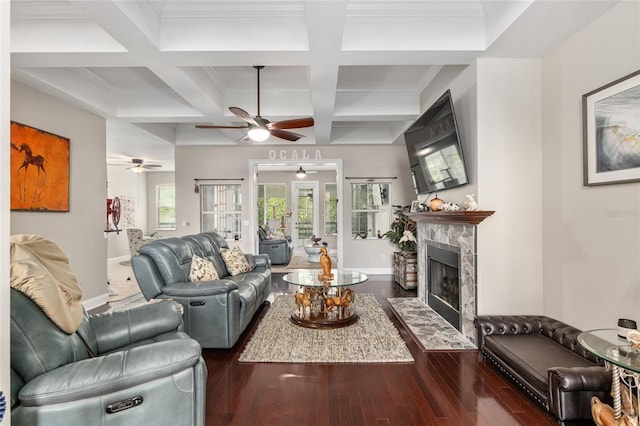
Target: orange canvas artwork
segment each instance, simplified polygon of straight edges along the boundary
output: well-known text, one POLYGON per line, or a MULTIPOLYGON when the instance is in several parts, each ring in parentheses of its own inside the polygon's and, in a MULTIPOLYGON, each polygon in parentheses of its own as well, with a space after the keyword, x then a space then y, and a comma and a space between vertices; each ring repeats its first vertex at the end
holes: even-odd
POLYGON ((18 210, 50 212, 69 212, 69 155, 70 143, 69 139, 12 121, 11 126, 10 160, 11 164, 11 210, 18 210))

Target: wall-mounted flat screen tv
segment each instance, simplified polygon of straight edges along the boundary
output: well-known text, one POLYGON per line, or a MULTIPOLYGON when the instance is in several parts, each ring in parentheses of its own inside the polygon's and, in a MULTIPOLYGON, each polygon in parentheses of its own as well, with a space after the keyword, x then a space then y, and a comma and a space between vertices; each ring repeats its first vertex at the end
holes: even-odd
POLYGON ((450 90, 447 90, 404 134, 407 149, 409 157, 414 187, 417 194, 424 194, 457 187, 469 183, 454 110, 450 90))

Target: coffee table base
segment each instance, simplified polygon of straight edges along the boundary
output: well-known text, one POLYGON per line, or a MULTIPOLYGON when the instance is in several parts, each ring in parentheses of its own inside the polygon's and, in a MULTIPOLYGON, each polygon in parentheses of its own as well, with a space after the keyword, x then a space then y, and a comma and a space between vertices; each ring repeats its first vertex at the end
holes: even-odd
POLYGON ((293 313, 290 318, 293 323, 303 327, 317 329, 331 329, 345 327, 354 324, 359 318, 357 314, 353 313, 349 316, 342 318, 327 318, 323 315, 319 317, 300 318, 297 313, 293 313))

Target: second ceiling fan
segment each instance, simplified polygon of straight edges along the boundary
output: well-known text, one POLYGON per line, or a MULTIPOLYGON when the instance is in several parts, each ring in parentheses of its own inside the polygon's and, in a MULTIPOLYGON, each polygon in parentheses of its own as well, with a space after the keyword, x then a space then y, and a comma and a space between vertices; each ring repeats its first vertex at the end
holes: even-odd
POLYGON ((246 111, 238 107, 228 107, 232 113, 246 122, 248 124, 241 126, 196 125, 196 128, 205 129, 248 129, 247 135, 240 140, 250 139, 254 141, 265 141, 270 135, 290 141, 296 141, 305 136, 300 134, 288 131, 287 129, 292 129, 310 127, 314 125, 314 119, 310 117, 271 122, 260 115, 260 71, 265 66, 254 66, 257 72, 257 114, 254 118, 246 111))

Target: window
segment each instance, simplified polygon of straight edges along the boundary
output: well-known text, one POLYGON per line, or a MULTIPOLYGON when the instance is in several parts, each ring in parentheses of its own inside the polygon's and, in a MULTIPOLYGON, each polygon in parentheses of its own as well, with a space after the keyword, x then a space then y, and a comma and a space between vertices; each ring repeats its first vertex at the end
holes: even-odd
POLYGON ((375 239, 384 234, 389 229, 391 217, 389 201, 389 183, 356 183, 351 185, 352 203, 352 239, 375 239))
POLYGON ((271 219, 276 219, 281 223, 286 214, 286 184, 258 184, 258 220, 259 224, 269 224, 271 219))
POLYGON ((161 230, 176 230, 175 205, 175 185, 171 184, 161 184, 156 186, 156 229, 161 230))
POLYGON ((200 186, 201 204, 201 232, 215 231, 226 239, 232 239, 237 240, 241 239, 241 188, 240 184, 222 185, 213 184, 209 185, 204 184, 200 186))
POLYGON ((337 205, 338 201, 337 194, 337 185, 334 183, 325 183, 325 189, 324 226, 326 235, 337 235, 338 232, 337 227, 337 205))

